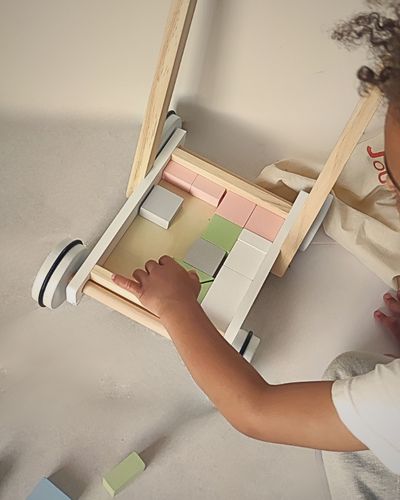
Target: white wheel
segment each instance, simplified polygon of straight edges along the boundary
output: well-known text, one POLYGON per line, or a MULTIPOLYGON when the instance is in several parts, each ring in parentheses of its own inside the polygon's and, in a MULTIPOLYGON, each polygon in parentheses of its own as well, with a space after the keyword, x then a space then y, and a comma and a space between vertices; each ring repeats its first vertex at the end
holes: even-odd
POLYGON ((34 281, 32 288, 32 298, 42 307, 46 307, 54 309, 60 306, 66 299, 66 288, 72 277, 83 263, 88 253, 87 249, 80 240, 65 239, 58 244, 56 248, 52 250, 43 263, 34 281))
POLYGON ((232 345, 250 364, 260 342, 260 338, 254 335, 253 331, 247 331, 241 328, 232 343, 232 345))
POLYGON ((313 240, 318 230, 322 224, 325 218, 332 203, 333 199, 332 194, 328 194, 328 196, 323 205, 321 209, 309 230, 304 239, 299 249, 301 251, 306 251, 309 246, 313 240))

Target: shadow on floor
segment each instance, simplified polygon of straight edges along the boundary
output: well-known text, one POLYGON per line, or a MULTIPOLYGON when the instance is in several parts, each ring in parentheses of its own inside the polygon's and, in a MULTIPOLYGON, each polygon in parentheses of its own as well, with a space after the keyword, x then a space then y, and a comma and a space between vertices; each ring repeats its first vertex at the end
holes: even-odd
POLYGON ((84 480, 81 472, 73 464, 67 463, 51 475, 48 479, 63 492, 71 498, 71 500, 77 500, 81 497, 85 490, 87 485, 84 480))

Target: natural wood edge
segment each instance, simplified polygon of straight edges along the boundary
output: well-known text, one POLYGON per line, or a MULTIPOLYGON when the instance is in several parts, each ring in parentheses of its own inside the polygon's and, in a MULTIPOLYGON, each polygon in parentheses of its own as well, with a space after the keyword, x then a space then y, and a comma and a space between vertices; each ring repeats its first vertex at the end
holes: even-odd
POLYGON ((283 245, 279 256, 271 272, 280 278, 284 275, 302 242, 317 216, 328 195, 334 187, 339 177, 368 124, 373 116, 381 101, 381 95, 379 90, 375 89, 369 96, 361 98, 338 140, 334 148, 329 156, 310 193, 302 211, 287 237, 283 245))
POLYGON ((113 273, 99 265, 95 265, 90 274, 90 279, 94 282, 107 289, 125 298, 131 302, 143 307, 139 299, 131 292, 122 288, 115 284, 111 277, 113 273))
POLYGON ((127 187, 127 197, 129 197, 137 186, 150 170, 156 157, 164 125, 187 39, 197 0, 173 0, 167 24, 156 70, 143 122, 127 187))
POLYGON ((146 310, 135 304, 90 280, 89 280, 83 288, 83 293, 88 296, 95 299, 99 302, 120 313, 138 323, 169 339, 171 339, 167 331, 158 318, 146 310))
POLYGON ((245 197, 260 206, 284 218, 286 218, 292 206, 292 204, 286 200, 237 175, 232 173, 202 157, 178 146, 172 155, 173 160, 192 171, 207 178, 237 194, 245 197))

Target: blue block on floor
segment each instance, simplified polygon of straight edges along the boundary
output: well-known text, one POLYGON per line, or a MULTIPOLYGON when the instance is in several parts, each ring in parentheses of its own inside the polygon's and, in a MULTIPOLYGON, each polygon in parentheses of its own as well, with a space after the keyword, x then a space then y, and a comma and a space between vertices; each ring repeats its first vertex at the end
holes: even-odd
POLYGON ((32 493, 28 496, 26 500, 72 500, 55 486, 52 482, 45 478, 43 478, 36 486, 32 493))

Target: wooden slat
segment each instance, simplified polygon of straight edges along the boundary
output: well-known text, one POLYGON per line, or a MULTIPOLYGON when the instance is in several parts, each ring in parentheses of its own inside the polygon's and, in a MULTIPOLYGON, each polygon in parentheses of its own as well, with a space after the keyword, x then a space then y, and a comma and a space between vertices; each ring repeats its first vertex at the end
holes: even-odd
POLYGON ((297 221, 292 228, 282 247, 281 252, 274 266, 272 272, 279 277, 283 276, 307 233, 318 214, 326 198, 333 188, 338 178, 371 119, 380 103, 381 95, 378 90, 373 90, 368 97, 361 98, 352 115, 328 159, 313 187, 301 213, 297 221))
POLYGON ((138 213, 140 205, 154 185, 161 179, 162 171, 169 161, 174 150, 181 142, 185 136, 186 132, 181 129, 177 129, 157 158, 153 169, 139 187, 125 203, 96 244, 83 264, 72 278, 67 287, 67 301, 73 304, 77 304, 81 297, 83 286, 90 277, 90 273, 96 264, 102 265, 107 258, 118 243, 138 213))
POLYGON ((150 329, 169 339, 171 339, 167 331, 158 318, 146 310, 109 290, 104 288, 90 280, 85 285, 83 289, 83 293, 95 299, 103 304, 150 329))
POLYGON ((95 265, 90 274, 90 280, 111 291, 125 298, 129 301, 143 307, 139 299, 131 292, 122 288, 115 284, 111 277, 112 277, 112 273, 108 270, 104 268, 99 265, 95 265))
POLYGON ((142 126, 127 188, 127 197, 129 197, 153 165, 157 152, 163 128, 182 57, 196 5, 196 0, 174 0, 171 8, 157 67, 142 126))
POLYGON ((280 216, 286 218, 291 208, 292 204, 286 200, 264 189, 259 186, 228 171, 188 151, 181 148, 177 148, 172 155, 172 160, 176 162, 198 174, 203 176, 233 192, 246 198, 280 216))

